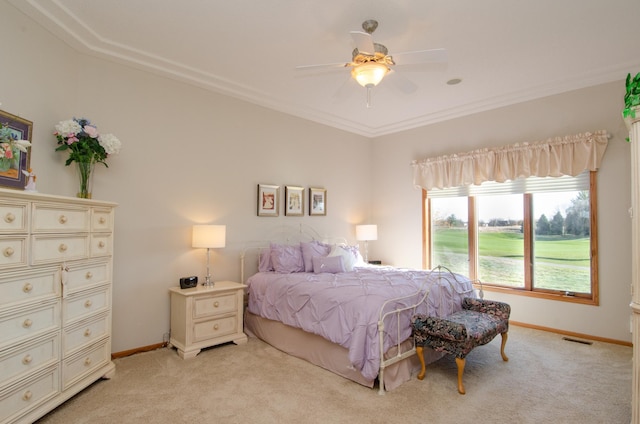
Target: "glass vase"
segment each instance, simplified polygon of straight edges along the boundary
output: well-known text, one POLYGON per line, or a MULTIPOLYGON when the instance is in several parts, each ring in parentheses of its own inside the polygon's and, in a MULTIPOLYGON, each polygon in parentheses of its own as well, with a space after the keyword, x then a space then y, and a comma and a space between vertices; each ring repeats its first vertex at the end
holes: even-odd
POLYGON ((79 190, 76 196, 80 198, 92 199, 92 194, 93 172, 94 170, 95 162, 76 162, 76 168, 77 174, 79 181, 79 190))

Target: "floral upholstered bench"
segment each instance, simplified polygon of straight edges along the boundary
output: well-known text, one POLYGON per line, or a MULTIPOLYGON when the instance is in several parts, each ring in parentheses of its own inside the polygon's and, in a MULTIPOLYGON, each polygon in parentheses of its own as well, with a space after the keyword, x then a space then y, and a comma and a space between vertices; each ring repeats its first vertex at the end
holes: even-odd
POLYGON ((504 354, 504 350, 507 339, 510 311, 510 305, 501 302, 484 300, 464 297, 461 310, 443 318, 439 318, 416 314, 412 319, 412 326, 417 355, 421 364, 421 370, 417 378, 421 380, 425 377, 426 368, 423 355, 423 348, 428 347, 436 351, 455 355, 458 372, 458 390, 460 394, 466 394, 462 379, 465 365, 465 357, 476 347, 488 343, 500 333, 502 337, 501 354, 504 361, 508 361, 508 357, 504 354))

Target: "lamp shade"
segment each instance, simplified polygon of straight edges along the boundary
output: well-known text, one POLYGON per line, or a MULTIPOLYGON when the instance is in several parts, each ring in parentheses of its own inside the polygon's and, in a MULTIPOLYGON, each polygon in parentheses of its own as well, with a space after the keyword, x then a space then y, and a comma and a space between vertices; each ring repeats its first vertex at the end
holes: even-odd
POLYGON ((356 225, 356 240, 362 241, 377 240, 377 225, 356 225))
POLYGON ((353 68, 351 72, 353 76, 360 85, 364 87, 377 86, 382 80, 389 70, 387 66, 381 63, 373 62, 367 62, 353 68))
POLYGON ((194 225, 192 232, 192 247, 197 248, 220 248, 225 247, 226 241, 226 225, 194 225))

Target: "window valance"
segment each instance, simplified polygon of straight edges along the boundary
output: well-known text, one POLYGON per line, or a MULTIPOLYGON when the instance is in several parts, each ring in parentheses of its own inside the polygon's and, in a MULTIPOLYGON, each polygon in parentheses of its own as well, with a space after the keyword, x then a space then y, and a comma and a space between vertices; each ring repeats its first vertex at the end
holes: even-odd
POLYGON ((414 185, 427 190, 463 186, 474 184, 478 185, 485 181, 501 182, 534 176, 541 177, 557 177, 565 175, 576 176, 587 170, 594 171, 598 169, 608 143, 608 134, 604 131, 595 131, 569 136, 552 138, 544 141, 517 144, 493 148, 486 148, 467 152, 430 158, 411 162, 414 169, 414 185))

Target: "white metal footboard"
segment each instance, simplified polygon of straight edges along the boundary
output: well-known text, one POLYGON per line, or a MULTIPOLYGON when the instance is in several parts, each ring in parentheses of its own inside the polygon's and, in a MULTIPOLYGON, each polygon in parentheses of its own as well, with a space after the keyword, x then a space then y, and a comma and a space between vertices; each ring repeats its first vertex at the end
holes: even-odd
MULTIPOLYGON (((429 294, 429 287, 421 287, 419 290, 409 295, 387 300, 382 306, 379 313, 378 328, 380 356, 380 365, 378 377, 379 385, 379 389, 378 393, 382 396, 385 392, 384 385, 384 376, 385 368, 414 355, 416 352, 415 345, 411 336, 411 346, 403 351, 401 349, 402 340, 397 336, 396 349, 396 354, 392 357, 385 359, 384 341, 385 325, 385 319, 390 316, 395 315, 397 328, 396 329, 398 336, 401 334, 400 323, 400 313, 411 310, 415 313, 416 308, 426 300, 429 294), (420 296, 419 300, 415 303, 409 306, 396 309, 386 312, 384 312, 388 304, 418 296, 424 289, 424 294, 420 296)), ((458 281, 453 272, 443 266, 438 266, 431 270, 431 273, 438 272, 437 282, 441 280, 443 272, 446 271, 457 283, 458 281)), ((474 289, 472 284, 470 290, 460 292, 457 287, 454 287, 458 294, 471 293, 474 289)), ((427 279, 424 284, 433 284, 433 280, 427 279)))

